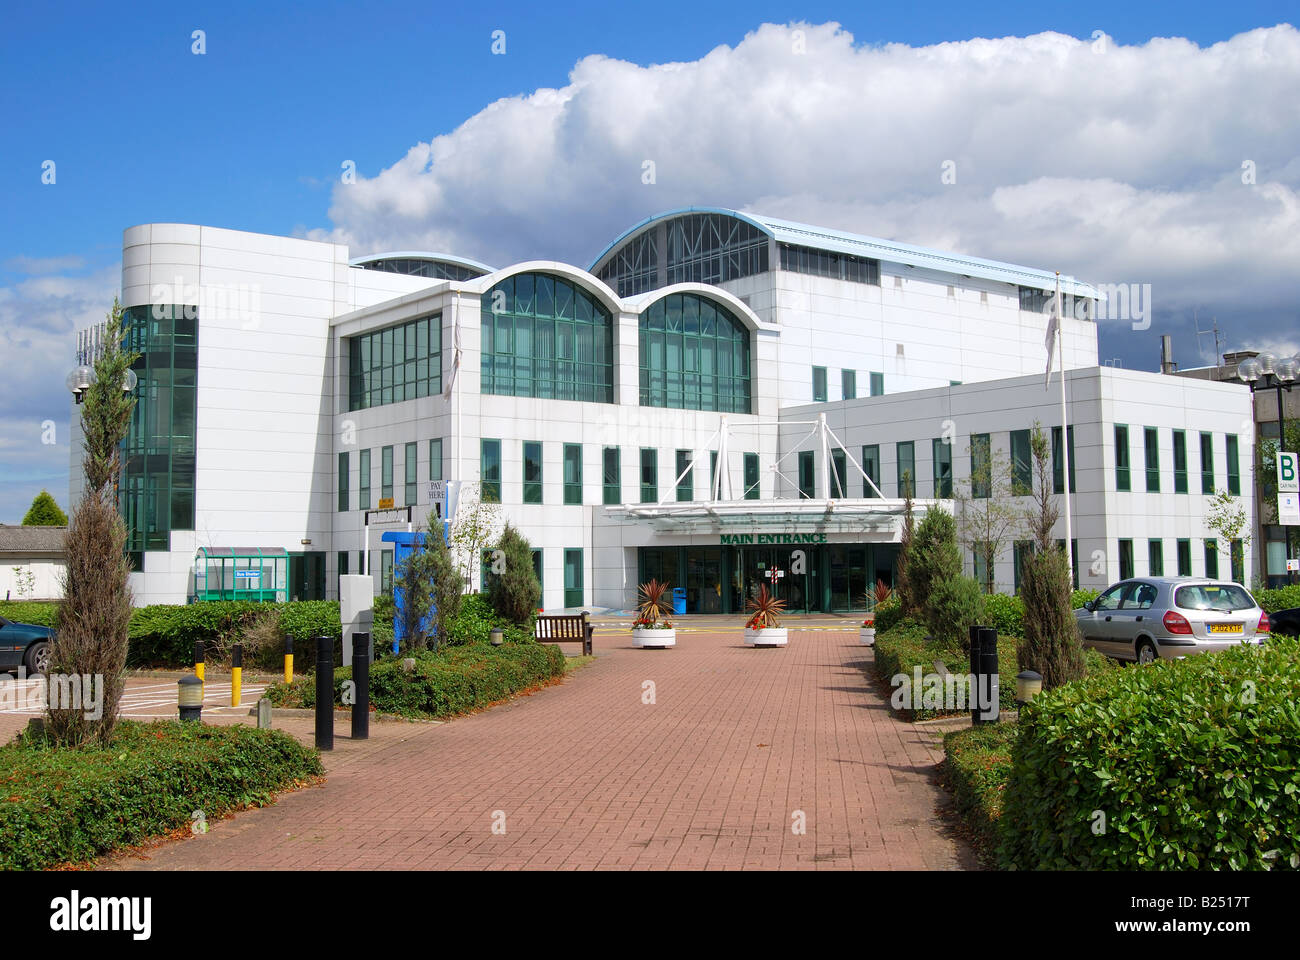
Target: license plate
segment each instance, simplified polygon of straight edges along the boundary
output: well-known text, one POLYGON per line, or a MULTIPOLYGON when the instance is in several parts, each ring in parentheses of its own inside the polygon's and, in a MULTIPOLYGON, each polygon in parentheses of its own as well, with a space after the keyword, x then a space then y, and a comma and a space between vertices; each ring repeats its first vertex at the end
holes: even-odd
POLYGON ((1239 623, 1234 624, 1213 624, 1209 625, 1209 632, 1213 634, 1241 634, 1243 625, 1239 623))

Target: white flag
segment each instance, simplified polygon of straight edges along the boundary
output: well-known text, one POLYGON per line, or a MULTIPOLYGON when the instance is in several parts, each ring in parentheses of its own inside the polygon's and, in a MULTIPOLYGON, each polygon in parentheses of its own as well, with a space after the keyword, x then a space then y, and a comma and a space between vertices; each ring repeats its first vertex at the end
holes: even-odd
POLYGON ((453 362, 443 394, 445 402, 450 400, 461 362, 462 351, 461 338, 461 327, 459 315, 458 310, 453 336, 453 362))
POLYGON ((1045 343, 1047 354, 1047 362, 1045 376, 1045 388, 1050 385, 1050 381, 1055 347, 1055 343, 1061 315, 1061 299, 1060 286, 1058 277, 1056 295, 1053 302, 1046 334, 1045 343))

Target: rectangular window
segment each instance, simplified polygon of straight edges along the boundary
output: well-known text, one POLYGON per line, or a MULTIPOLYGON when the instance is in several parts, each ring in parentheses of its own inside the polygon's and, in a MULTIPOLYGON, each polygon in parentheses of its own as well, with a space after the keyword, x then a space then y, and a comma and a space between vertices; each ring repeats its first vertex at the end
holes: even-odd
POLYGON ((386 593, 390 593, 393 588, 394 560, 394 551, 391 549, 383 549, 381 552, 381 592, 386 593))
POLYGON ((847 497, 847 460, 846 451, 842 449, 833 449, 831 453, 832 483, 830 497, 839 499, 847 497))
POLYGON ((418 443, 410 442, 405 445, 404 466, 405 476, 404 505, 418 505, 418 443))
POLYGON ((443 453, 443 443, 442 438, 429 440, 429 467, 428 478, 432 481, 444 480, 443 453))
POLYGON ((883 373, 870 372, 870 396, 879 396, 884 394, 884 386, 883 373))
POLYGON ((564 444, 564 503, 571 505, 583 503, 582 448, 581 444, 564 444))
POLYGON ((842 370, 842 398, 847 400, 856 398, 856 370, 842 370))
POLYGON ((976 434, 971 436, 971 494, 973 499, 988 499, 991 494, 992 473, 991 440, 989 434, 976 434))
POLYGON ((800 498, 815 498, 815 478, 814 455, 813 451, 800 451, 798 457, 798 479, 800 498))
POLYGON ((874 483, 877 489, 881 486, 880 462, 879 445, 867 445, 862 448, 862 463, 863 472, 870 478, 871 484, 864 477, 863 484, 863 498, 876 498, 882 494, 873 489, 871 483, 874 483))
POLYGON ((543 451, 541 442, 523 442, 523 504, 543 504, 543 451))
POLYGON ((1191 540, 1184 538, 1177 541, 1177 575, 1181 577, 1188 577, 1192 576, 1191 540))
POLYGON ((934 484, 934 494, 937 499, 951 499, 953 494, 952 483, 952 444, 942 439, 932 440, 934 484))
POLYGON ((1163 562, 1163 541, 1159 539, 1150 539, 1148 542, 1148 576, 1155 577, 1160 577, 1164 575, 1163 562))
POLYGON ((985 593, 992 592, 990 588, 984 545, 982 541, 977 541, 972 545, 973 577, 976 582, 985 593))
POLYGON ((584 594, 582 549, 565 548, 564 553, 564 607, 569 608, 576 608, 584 605, 584 594))
POLYGON ((814 366, 813 369, 813 378, 812 393, 814 402, 825 402, 827 399, 827 368, 814 366))
POLYGON ((381 499, 392 499, 394 494, 394 447, 390 445, 381 448, 381 499))
POLYGON ((755 453, 744 453, 744 499, 760 499, 760 476, 759 455, 755 453))
POLYGON ((657 484, 657 450, 653 448, 642 448, 640 452, 640 490, 642 503, 654 503, 658 501, 657 484))
MULTIPOLYGON (((1241 492, 1238 447, 1238 437, 1234 435, 1226 435, 1225 439, 1227 463, 1227 481, 1228 491, 1231 495, 1239 496, 1241 492)), ((1233 577, 1240 583, 1240 579, 1233 577)))
POLYGON ((338 576, 344 576, 349 574, 349 554, 346 550, 337 553, 338 576))
POLYGON ((1132 539, 1120 539, 1119 544, 1119 571, 1121 580, 1131 579, 1134 575, 1134 566, 1133 543, 1132 539))
POLYGON ((915 479, 914 442, 909 441, 896 443, 896 484, 897 496, 901 499, 911 496, 915 496, 915 479))
POLYGON ((1245 578, 1244 561, 1244 542, 1240 539, 1233 539, 1230 544, 1230 557, 1232 578, 1234 582, 1244 585, 1245 578))
POLYGON ((1025 430, 1010 431, 1010 442, 1012 495, 1017 496, 1032 495, 1032 456, 1030 446, 1030 430, 1025 430))
POLYGON ((538 603, 539 613, 542 608, 544 603, 545 590, 544 581, 544 557, 542 548, 533 548, 531 552, 534 572, 541 590, 538 603))
POLYGON ((338 512, 346 512, 349 508, 349 452, 341 452, 338 456, 338 512))
POLYGON ((441 394, 441 314, 433 314, 394 327, 347 338, 348 364, 349 410, 357 410, 407 400, 441 394))
MULTIPOLYGON (((1188 492, 1186 432, 1177 428, 1173 432, 1174 492, 1184 494, 1188 492)), ((1190 576, 1190 572, 1186 575, 1190 576)))
MULTIPOLYGON (((1052 427, 1052 441, 1053 485, 1054 493, 1059 494, 1063 493, 1064 488, 1063 473, 1063 460, 1060 439, 1061 432, 1059 427, 1052 427)), ((1069 489, 1072 494, 1076 492, 1076 461, 1074 431, 1073 424, 1067 430, 1068 455, 1069 463, 1069 489)))
POLYGON ((1144 447, 1146 486, 1147 492, 1159 492, 1160 484, 1158 430, 1148 426, 1144 431, 1144 447))
POLYGON ((501 503, 502 495, 501 450, 501 441, 496 439, 481 439, 481 469, 480 500, 486 503, 501 503))
POLYGON ((1219 570, 1217 546, 1217 541, 1214 539, 1206 539, 1204 543, 1205 569, 1205 577, 1215 579, 1219 578, 1219 570))
POLYGON ((1116 475, 1116 490, 1122 492, 1131 491, 1128 429, 1126 425, 1116 424, 1114 428, 1116 475))
POLYGON ((602 455, 603 504, 617 504, 621 502, 621 471, 620 448, 616 447, 604 447, 602 455))
POLYGON ((685 502, 693 500, 693 467, 691 467, 691 450, 677 450, 675 456, 676 499, 680 502, 685 502))
POLYGON ((1034 541, 1025 540, 1015 542, 1013 548, 1013 561, 1014 591, 1018 593, 1022 584, 1024 562, 1034 554, 1034 541))
POLYGON ((359 510, 371 510, 371 449, 359 450, 359 510))
POLYGON ((1200 436, 1201 469, 1202 483, 1202 492, 1206 495, 1213 495, 1215 491, 1215 482, 1213 458, 1213 440, 1212 433, 1202 432, 1200 436))
MULTIPOLYGON (((1071 564, 1073 589, 1079 589, 1078 539, 1071 539, 1071 564)), ((1065 542, 1063 538, 1055 541, 1058 548, 1064 551, 1065 547, 1065 542)))

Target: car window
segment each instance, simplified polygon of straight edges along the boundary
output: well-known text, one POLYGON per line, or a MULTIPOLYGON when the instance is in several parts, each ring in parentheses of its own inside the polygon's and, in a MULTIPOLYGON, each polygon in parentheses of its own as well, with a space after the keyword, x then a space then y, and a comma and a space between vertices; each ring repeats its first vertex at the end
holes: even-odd
POLYGON ((1125 610, 1140 609, 1138 595, 1143 584, 1134 583, 1126 584, 1119 605, 1118 609, 1125 610))
POLYGON ((1202 584, 1180 587, 1175 591, 1174 606, 1186 609, 1214 611, 1225 611, 1250 609, 1256 606, 1255 601, 1246 590, 1235 584, 1202 584))
POLYGON ((1153 605, 1157 597, 1157 591, 1156 587, 1150 584, 1142 584, 1136 592, 1136 604, 1138 609, 1150 609, 1153 605))
POLYGON ((1111 588, 1099 596, 1095 603, 1094 610, 1114 610, 1118 608, 1120 596, 1126 585, 1122 584, 1111 588))

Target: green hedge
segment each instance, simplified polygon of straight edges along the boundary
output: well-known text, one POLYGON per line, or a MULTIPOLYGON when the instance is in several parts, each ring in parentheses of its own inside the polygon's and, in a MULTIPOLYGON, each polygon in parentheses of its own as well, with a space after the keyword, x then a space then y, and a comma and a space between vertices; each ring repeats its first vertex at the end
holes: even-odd
POLYGON ((1022 714, 1004 801, 1000 858, 1004 866, 1033 869, 1263 869, 1300 867, 1300 660, 1300 639, 1276 638, 1263 647, 1242 645, 1228 650, 1107 673, 1047 692, 1022 714))
POLYGON ((213 726, 165 721, 146 724, 122 720, 108 749, 67 749, 53 746, 29 733, 0 750, 0 870, 32 870, 89 860, 119 847, 132 845, 191 823, 193 811, 201 810, 210 822, 239 807, 272 803, 275 793, 324 772, 317 755, 285 733, 244 726, 213 726))
POLYGON ((971 829, 978 851, 987 862, 995 859, 999 839, 998 824, 1001 815, 1004 790, 1010 772, 1012 751, 1018 728, 1016 723, 1004 722, 974 726, 948 733, 944 738, 945 758, 940 768, 945 783, 953 795, 959 813, 971 829))
MULTIPOLYGON (((505 643, 500 648, 485 644, 447 647, 436 653, 422 652, 414 655, 414 669, 407 671, 399 658, 373 664, 370 675, 370 700, 375 711, 419 718, 443 718, 476 710, 565 675, 565 656, 557 645, 531 642, 524 644, 505 643)), ((315 683, 313 677, 297 677, 292 684, 276 683, 264 693, 278 706, 315 708, 315 683)), ((351 680, 351 667, 335 670, 335 705, 343 706, 344 684, 351 680)))
POLYGON ((1253 595, 1261 607, 1268 613, 1275 613, 1282 610, 1300 607, 1300 584, 1276 589, 1253 591, 1253 595))

